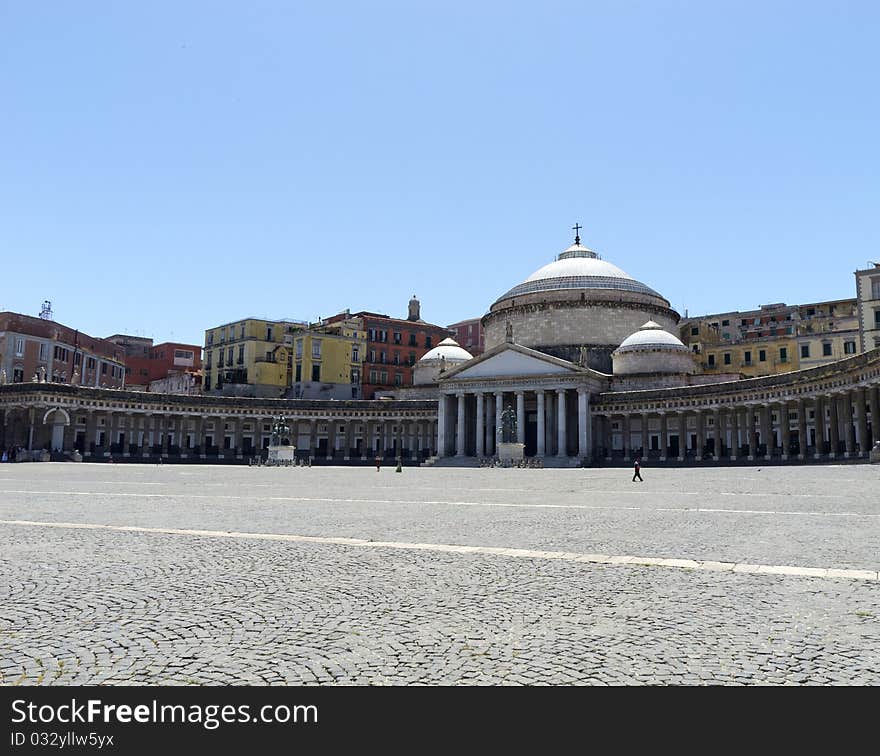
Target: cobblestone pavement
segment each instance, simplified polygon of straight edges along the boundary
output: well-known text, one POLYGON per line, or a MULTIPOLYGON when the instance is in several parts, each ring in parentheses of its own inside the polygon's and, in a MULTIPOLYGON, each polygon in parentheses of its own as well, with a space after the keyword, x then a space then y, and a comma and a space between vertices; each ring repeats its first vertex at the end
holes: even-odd
POLYGON ((284 469, 184 466, 21 464, 0 467, 0 684, 705 684, 880 684, 880 470, 875 466, 677 470, 643 470, 644 484, 631 483, 627 470, 485 470, 336 468, 284 469), (450 552, 444 545, 459 545, 870 571, 875 579, 848 579, 585 562, 540 556, 450 552), (226 532, 361 539, 361 545, 230 536, 226 532), (12 524, 24 520, 36 523, 74 523, 133 527, 132 531, 12 524), (210 536, 145 532, 149 528, 215 530, 210 536), (431 545, 419 548, 388 548, 370 540, 431 545))

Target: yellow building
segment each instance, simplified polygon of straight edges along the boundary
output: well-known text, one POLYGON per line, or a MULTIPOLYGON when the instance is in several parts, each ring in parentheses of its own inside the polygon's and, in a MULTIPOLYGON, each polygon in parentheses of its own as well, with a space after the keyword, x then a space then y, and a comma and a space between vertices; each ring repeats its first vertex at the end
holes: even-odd
POLYGON ((267 398, 285 396, 291 384, 292 366, 292 332, 304 327, 306 323, 299 321, 247 318, 205 331, 205 349, 203 393, 267 398))
POLYGON ((350 318, 330 324, 316 323, 292 332, 293 352, 292 398, 309 399, 344 399, 361 398, 361 368, 365 353, 366 341, 366 332, 361 330, 360 321, 350 318))
POLYGON ((838 360, 861 352, 859 334, 858 307, 855 299, 846 299, 802 305, 798 307, 799 320, 798 327, 798 354, 801 368, 814 367, 838 360))

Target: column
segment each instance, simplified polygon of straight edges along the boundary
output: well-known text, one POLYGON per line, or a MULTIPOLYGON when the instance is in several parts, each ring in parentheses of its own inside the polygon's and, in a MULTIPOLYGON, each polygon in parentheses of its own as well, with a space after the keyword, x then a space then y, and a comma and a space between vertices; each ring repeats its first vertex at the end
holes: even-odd
POLYGON ((872 446, 880 440, 880 387, 874 385, 870 391, 871 432, 872 438, 872 446))
POLYGON ((846 391, 841 398, 842 403, 844 426, 845 457, 852 457, 855 451, 855 436, 853 420, 853 397, 851 391, 846 391))
POLYGON ((243 457, 243 416, 236 416, 233 421, 234 423, 233 427, 234 429, 233 441, 235 454, 233 455, 237 458, 243 457))
POLYGON ((441 393, 439 397, 438 406, 437 435, 437 457, 445 457, 447 454, 446 419, 449 396, 441 393))
POLYGON ((107 413, 107 423, 106 425, 107 431, 105 440, 106 448, 112 455, 112 446, 116 441, 115 437, 116 435, 116 422, 117 418, 116 413, 109 411, 107 413))
POLYGON ((493 430, 493 437, 495 441, 496 457, 497 455, 497 445, 500 441, 500 429, 502 426, 502 421, 501 417, 503 410, 503 392, 496 392, 494 396, 495 414, 495 426, 493 430))
POLYGON ((565 393, 565 389, 557 389, 557 457, 567 457, 566 417, 565 410, 566 410, 565 393))
POLYGON ((517 443, 521 444, 525 444, 525 416, 524 393, 523 391, 516 391, 517 435, 517 443))
POLYGON ((660 414, 660 457, 661 461, 666 461, 668 454, 668 417, 667 412, 663 411, 660 414))
POLYGON ((492 421, 494 416, 494 395, 490 393, 485 395, 484 399, 485 403, 485 452, 486 456, 493 456, 495 453, 495 435, 492 421))
POLYGON ((404 420, 399 419, 396 425, 397 429, 396 438, 396 442, 395 457, 401 459, 403 458, 404 444, 404 420))
POLYGON ((537 402, 537 457, 545 457, 545 393, 543 389, 536 390, 537 402))
POLYGON ((311 419, 309 422, 310 439, 309 440, 309 457, 311 458, 317 455, 317 433, 318 423, 317 419, 311 419))
POLYGON ((730 457, 731 461, 735 461, 739 455, 740 451, 739 436, 739 418, 740 414, 738 409, 734 408, 730 413, 731 423, 732 423, 731 434, 731 446, 730 457))
POLYGON ((755 457, 757 444, 756 435, 754 405, 746 405, 745 418, 745 429, 747 437, 748 451, 748 460, 752 461, 755 457))
POLYGON ((326 459, 334 459, 335 451, 337 432, 337 420, 333 418, 328 418, 327 425, 327 450, 326 459))
POLYGON ((798 421, 798 432, 799 446, 798 459, 804 459, 807 451, 808 442, 807 435, 806 416, 807 412, 805 400, 800 398, 797 403, 798 421))
POLYGON ((773 442, 771 424, 770 409, 768 404, 761 404, 759 411, 759 416, 761 432, 761 440, 764 444, 765 448, 765 458, 770 459, 773 447, 773 442))
POLYGON ((456 444, 456 457, 463 457, 465 454, 465 394, 460 392, 457 396, 457 421, 456 444))
POLYGON ((780 441, 782 445, 782 459, 787 460, 789 456, 791 444, 791 439, 789 413, 788 404, 782 401, 779 405, 780 441))
POLYGON ((623 446, 623 456, 624 460, 629 460, 630 456, 631 436, 631 427, 630 416, 627 412, 622 418, 623 440, 622 442, 623 446))
POLYGON ((695 412, 696 424, 696 439, 695 460, 702 460, 705 446, 705 417, 702 410, 698 410, 695 412))
MULTIPOLYGON (((590 460, 592 457, 592 429, 589 408, 589 392, 582 388, 578 390, 578 457, 582 460, 590 460)), ((647 421, 647 413, 643 416, 647 421)))
POLYGON ((814 457, 818 460, 825 452, 826 433, 825 432, 825 403, 822 396, 816 396, 814 399, 814 416, 815 446, 814 457))
POLYGON ((717 461, 721 458, 723 443, 723 430, 721 424, 721 413, 719 408, 715 408, 713 412, 713 432, 714 460, 717 461))
POLYGON ((833 394, 828 397, 830 412, 830 428, 831 450, 830 457, 834 458, 839 455, 840 434, 839 397, 835 394, 833 394))
POLYGON ((679 441, 679 452, 678 461, 684 461, 686 454, 688 440, 687 436, 688 432, 687 425, 687 412, 683 410, 676 412, 678 419, 679 441))
POLYGON ((867 428, 866 397, 867 389, 859 388, 855 390, 856 423, 858 438, 859 456, 866 456, 871 448, 867 428))
POLYGON ((485 456, 485 431, 484 414, 485 410, 484 401, 484 396, 482 392, 476 393, 476 455, 479 459, 485 456))
POLYGON ((89 410, 87 415, 84 456, 93 456, 92 445, 96 443, 97 421, 97 417, 94 410, 89 410))

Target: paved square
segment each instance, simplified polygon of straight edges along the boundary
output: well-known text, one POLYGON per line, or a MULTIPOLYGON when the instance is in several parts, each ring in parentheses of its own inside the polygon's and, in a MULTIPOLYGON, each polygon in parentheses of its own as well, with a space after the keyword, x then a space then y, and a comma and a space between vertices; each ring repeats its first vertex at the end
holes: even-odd
POLYGON ((383 469, 363 468, 270 468, 75 464, 6 464, 0 472, 0 683, 13 684, 423 684, 880 683, 880 469, 866 465, 771 468, 643 470, 644 483, 631 483, 628 470, 383 469))

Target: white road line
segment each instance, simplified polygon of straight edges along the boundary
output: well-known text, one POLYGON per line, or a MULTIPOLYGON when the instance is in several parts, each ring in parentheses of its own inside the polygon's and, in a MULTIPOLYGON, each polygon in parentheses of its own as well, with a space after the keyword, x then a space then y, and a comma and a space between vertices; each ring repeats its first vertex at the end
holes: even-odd
POLYGON ((242 501, 321 502, 352 504, 445 505, 451 506, 555 509, 591 510, 600 511, 629 511, 704 514, 742 514, 772 516, 783 516, 863 518, 875 519, 880 517, 880 513, 808 511, 804 510, 761 510, 696 507, 660 507, 614 506, 575 504, 562 504, 460 501, 452 500, 420 500, 277 496, 249 496, 214 494, 172 493, 144 493, 93 491, 42 491, 9 489, 1 493, 67 496, 107 496, 133 498, 161 498, 182 497, 188 499, 231 500, 242 501))
POLYGON ((517 558, 560 560, 569 562, 635 566, 652 566, 685 569, 788 576, 850 579, 876 581, 880 580, 880 574, 875 570, 846 569, 752 564, 673 558, 620 555, 590 554, 496 547, 425 543, 414 543, 335 537, 308 536, 289 534, 255 533, 129 526, 115 526, 98 524, 12 520, 0 520, 1 525, 123 532, 219 538, 283 541, 366 548, 432 551, 437 552, 502 556, 517 558))

